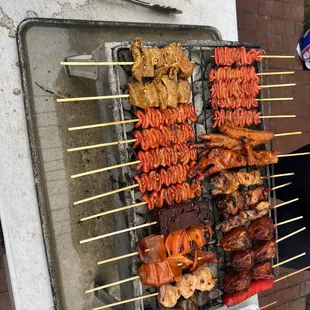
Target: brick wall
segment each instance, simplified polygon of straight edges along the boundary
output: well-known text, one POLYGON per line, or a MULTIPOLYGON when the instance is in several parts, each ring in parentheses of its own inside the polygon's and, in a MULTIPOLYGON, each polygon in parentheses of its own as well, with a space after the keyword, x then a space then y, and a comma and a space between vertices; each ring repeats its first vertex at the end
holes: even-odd
MULTIPOLYGON (((271 103, 271 114, 296 114, 298 118, 285 120, 286 119, 272 121, 272 127, 275 132, 304 131, 310 131, 310 109, 307 102, 310 98, 310 70, 303 70, 303 64, 296 52, 296 46, 299 39, 303 35, 304 9, 304 0, 284 0, 280 1, 266 0, 237 0, 237 10, 239 37, 239 41, 261 43, 266 51, 267 55, 296 55, 295 60, 287 60, 273 59, 268 61, 268 71, 277 71, 294 70, 296 74, 292 75, 273 76, 263 83, 266 84, 297 83, 297 86, 293 88, 279 88, 270 90, 270 97, 294 97, 294 101, 275 102, 271 103)), ((303 310, 307 309, 307 297, 310 293, 310 271, 299 274, 277 283, 273 289, 263 293, 259 296, 261 307, 277 300, 277 304, 269 308, 275 310, 303 310)), ((310 135, 307 133, 288 139, 283 138, 274 140, 275 148, 279 149, 281 153, 287 153, 299 148, 309 143, 310 135)), ((293 271, 286 268, 280 268, 280 274, 283 275, 293 271)), ((264 61, 263 66, 263 70, 267 70, 264 61)))
MULTIPOLYGON (((272 114, 295 114, 299 117, 295 119, 284 119, 271 121, 274 132, 302 131, 310 131, 310 126, 308 123, 310 119, 310 111, 307 102, 310 98, 310 70, 303 70, 303 64, 296 52, 296 46, 299 39, 303 35, 304 9, 304 0, 284 0, 280 1, 266 0, 237 0, 237 14, 238 20, 239 40, 242 41, 261 43, 267 54, 280 55, 296 55, 295 59, 272 59, 267 62, 268 67, 268 71, 280 71, 284 70, 295 71, 294 75, 271 76, 265 83, 269 84, 290 83, 295 82, 299 84, 295 87, 279 88, 270 89, 270 97, 294 97, 294 101, 275 102, 271 103, 271 110, 272 114)), ((284 153, 292 151, 299 148, 308 143, 310 136, 309 132, 295 137, 288 142, 287 138, 275 139, 275 147, 284 153)), ((263 62, 264 71, 267 70, 265 66, 266 61, 263 62)))

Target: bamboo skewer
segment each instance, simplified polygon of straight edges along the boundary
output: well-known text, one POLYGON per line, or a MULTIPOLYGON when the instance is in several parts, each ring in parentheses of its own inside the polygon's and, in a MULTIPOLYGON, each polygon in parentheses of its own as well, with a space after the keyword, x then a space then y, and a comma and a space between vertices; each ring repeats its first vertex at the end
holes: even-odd
MULTIPOLYGON (((70 127, 69 126, 68 131, 75 131, 80 130, 97 128, 111 126, 116 125, 120 125, 125 124, 138 122, 140 120, 138 119, 133 119, 131 120, 125 120, 112 122, 95 124, 80 126, 74 127, 70 127)), ((268 116, 259 116, 260 119, 281 118, 296 118, 296 115, 272 115, 268 116)), ((284 134, 276 134, 279 136, 284 134)), ((285 134, 287 135, 292 134, 290 133, 285 134)), ((298 132, 299 133, 301 134, 303 132, 298 132)), ((298 134, 297 133, 291 133, 294 134, 298 134)))
POLYGON ((289 204, 293 202, 295 202, 299 200, 299 198, 295 198, 295 199, 290 200, 279 204, 272 207, 272 209, 275 209, 285 205, 289 204))
POLYGON ((276 283, 283 280, 287 278, 295 275, 301 272, 305 271, 310 268, 310 265, 306 267, 296 271, 280 278, 276 279, 275 282, 276 283))
POLYGON ((275 134, 274 137, 279 137, 283 136, 296 135, 302 134, 302 132, 300 131, 296 131, 298 132, 293 132, 281 133, 275 134))
POLYGON ((270 189, 270 191, 275 190, 288 186, 292 184, 292 182, 289 182, 278 186, 276 186, 270 189))
POLYGON ((97 148, 102 147, 117 145, 125 144, 130 143, 136 142, 138 140, 136 139, 128 139, 130 140, 126 140, 120 141, 110 142, 99 144, 92 145, 79 147, 67 149, 67 152, 71 152, 85 150, 97 148))
POLYGON ((304 227, 287 235, 277 240, 276 239, 276 243, 278 243, 290 237, 303 231, 306 230, 306 227, 304 227))
POLYGON ((278 223, 274 225, 276 227, 281 226, 285 224, 293 222, 304 218, 302 217, 304 216, 301 216, 288 220, 278 223))
POLYGON ((80 219, 80 223, 81 222, 95 218, 102 216, 106 216, 105 215, 114 213, 133 208, 145 205, 148 203, 146 202, 139 202, 141 203, 136 203, 131 205, 125 206, 115 209, 114 209, 107 211, 99 213, 86 217, 80 219))
POLYGON ((265 179, 274 178, 281 177, 292 176, 296 174, 293 172, 290 173, 278 174, 277 174, 269 176, 264 176, 259 178, 265 179))
POLYGON ((140 186, 138 184, 134 184, 123 188, 118 189, 108 192, 97 195, 87 198, 77 201, 73 203, 74 206, 80 204, 91 201, 97 199, 101 198, 114 194, 121 192, 138 187, 140 186))
MULTIPOLYGON (((114 303, 109 304, 94 308, 91 310, 97 310, 109 308, 118 305, 125 304, 127 303, 154 297, 159 295, 158 291, 157 293, 150 294, 146 295, 143 295, 129 299, 121 301, 114 303)), ((274 282, 276 283, 283 280, 287 278, 295 275, 301 272, 308 270, 310 267, 310 266, 308 266, 306 267, 291 273, 287 275, 275 280, 274 282)), ((264 310, 266 307, 271 305, 272 304, 263 307, 264 310)))
POLYGON ((129 94, 123 94, 121 95, 115 95, 97 96, 86 97, 68 98, 58 99, 55 101, 60 103, 63 102, 69 102, 82 101, 86 101, 101 100, 114 99, 129 98, 129 94))
MULTIPOLYGON (((133 143, 137 141, 137 139, 128 139, 130 140, 117 141, 104 143, 91 145, 67 149, 67 152, 71 152, 85 150, 103 147, 117 145, 125 144, 129 143, 133 143)), ((276 137, 294 135, 301 134, 303 133, 299 131, 297 132, 291 132, 275 134, 274 136, 276 137)), ((296 115, 282 115, 281 118, 292 117, 296 117, 296 115)), ((267 118, 273 118, 271 117, 279 118, 276 116, 272 116, 267 118)), ((263 116, 259 118, 264 118, 264 116, 263 116)))
POLYGON ((85 291, 85 294, 89 293, 103 289, 113 286, 128 282, 133 281, 140 278, 138 277, 140 276, 134 276, 123 280, 121 280, 105 285, 101 286, 91 289, 85 291))
POLYGON ((81 126, 73 127, 68 128, 68 131, 72 131, 86 129, 90 129, 94 128, 105 127, 109 126, 125 124, 138 122, 140 120, 138 119, 131 119, 129 120, 116 121, 114 122, 102 123, 90 125, 81 126))
POLYGON ((135 63, 133 62, 94 62, 96 61, 90 62, 69 62, 63 61, 65 62, 60 62, 60 65, 66 66, 98 66, 123 65, 132 65, 135 63))
POLYGON ((277 304, 277 301, 275 301, 271 303, 259 308, 259 310, 263 310, 276 304, 277 304))
POLYGON ((291 258, 284 261, 278 263, 272 266, 272 268, 275 268, 284 264, 292 261, 306 255, 306 252, 302 253, 291 258))
POLYGON ((256 73, 257 76, 263 76, 278 75, 288 75, 296 73, 293 71, 282 71, 284 72, 278 71, 280 72, 266 72, 256 73))
POLYGON ((303 153, 298 153, 286 154, 278 155, 278 158, 288 157, 301 156, 306 155, 310 155, 310 152, 301 152, 303 153))
MULTIPOLYGON (((137 207, 139 207, 147 204, 147 202, 139 202, 141 203, 136 203, 131 205, 125 206, 115 209, 110 210, 92 215, 87 217, 81 218, 80 221, 81 222, 95 218, 122 211, 137 207)), ((287 174, 282 174, 274 175, 267 177, 260 177, 263 178, 272 178, 286 176, 290 176, 295 174, 293 173, 285 173, 287 174)), ((284 184, 283 184, 270 189, 271 190, 275 190, 291 184, 293 182, 289 182, 284 184)), ((291 202, 293 201, 288 201, 290 202, 283 203, 286 204, 291 202)), ((297 199, 299 198, 295 199, 293 200, 295 201, 299 200, 297 199)), ((278 205, 278 207, 280 206, 282 205, 278 205)))
POLYGON ((99 310, 108 308, 123 304, 129 303, 134 301, 141 300, 148 298, 151 298, 159 295, 159 293, 158 292, 150 294, 139 296, 140 297, 135 297, 130 299, 124 300, 117 302, 112 303, 110 304, 97 307, 96 307, 91 310, 99 310))
MULTIPOLYGON (((57 99, 56 102, 60 103, 69 102, 88 101, 99 100, 116 99, 129 98, 129 94, 118 94, 120 95, 115 95, 95 96, 85 97, 67 98, 57 99)), ((292 99, 294 98, 291 97, 287 98, 257 98, 256 101, 277 101, 290 100, 294 100, 292 99)), ((293 83, 291 84, 281 84, 267 85, 263 85, 259 86, 260 88, 277 87, 281 87, 294 86, 293 83)))
POLYGON ((123 233, 135 230, 142 228, 147 227, 154 225, 158 224, 157 223, 155 220, 154 222, 152 222, 136 226, 124 229, 117 231, 116 231, 102 235, 101 235, 94 237, 86 239, 80 241, 80 245, 81 244, 97 240, 112 236, 123 233))
MULTIPOLYGON (((101 286, 87 290, 85 292, 86 294, 92 292, 107 288, 118 285, 124 283, 137 280, 140 279, 140 276, 138 275, 132 277, 117 281, 101 286)), ((290 262, 299 258, 306 255, 306 253, 305 252, 290 258, 284 261, 278 263, 272 266, 272 268, 275 268, 280 266, 286 263, 290 262)), ((177 265, 181 267, 182 265, 182 263, 181 263, 177 265)), ((198 259, 199 261, 199 258, 198 259)))
POLYGON ((279 84, 263 85, 259 85, 260 90, 261 89, 270 88, 272 88, 287 87, 296 86, 296 83, 290 83, 286 84, 279 84))
POLYGON ((136 160, 138 161, 129 162, 116 165, 102 168, 85 172, 73 175, 71 175, 72 180, 74 178, 75 178, 79 177, 93 174, 97 173, 114 169, 128 166, 132 165, 136 165, 136 164, 140 163, 140 160, 136 160))
MULTIPOLYGON (((131 256, 136 256, 140 253, 136 252, 132 252, 134 253, 131 253, 119 256, 104 260, 97 262, 98 265, 104 264, 112 262, 126 258, 133 257, 131 256)), ((281 222, 274 225, 276 227, 284 225, 301 219, 304 217, 302 216, 300 216, 295 218, 281 222)), ((148 249, 144 251, 150 251, 150 249, 148 249)))
POLYGON ((293 55, 261 55, 257 57, 260 57, 258 58, 273 59, 271 58, 280 59, 293 59, 296 57, 293 55))

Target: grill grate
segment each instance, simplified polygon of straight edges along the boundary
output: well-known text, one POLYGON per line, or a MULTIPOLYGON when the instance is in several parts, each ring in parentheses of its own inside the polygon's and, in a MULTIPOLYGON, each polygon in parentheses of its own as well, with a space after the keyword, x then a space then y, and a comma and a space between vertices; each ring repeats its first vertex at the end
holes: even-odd
MULTIPOLYGON (((192 99, 195 109, 200 111, 197 123, 192 124, 195 131, 196 143, 198 140, 198 135, 203 133, 203 127, 208 134, 216 131, 212 127, 212 111, 209 101, 210 96, 208 76, 210 69, 216 67, 211 57, 214 47, 221 46, 228 46, 232 47, 243 46, 247 48, 255 48, 259 49, 259 45, 234 42, 196 41, 181 42, 183 47, 190 59, 194 60, 196 64, 193 76, 191 77, 192 99)), ((113 67, 109 68, 109 82, 112 94, 125 94, 124 82, 131 79, 130 67, 123 66, 122 68, 113 67)), ((216 231, 212 244, 208 245, 208 249, 217 252, 218 256, 224 258, 224 262, 219 262, 214 269, 214 264, 210 265, 217 277, 217 289, 223 287, 223 279, 225 271, 225 262, 228 258, 222 249, 216 246, 222 234, 216 231)), ((130 43, 112 43, 105 46, 107 57, 112 61, 132 61, 130 53, 130 43)), ((115 121, 133 118, 135 107, 130 106, 125 100, 115 99, 113 103, 113 113, 115 121)), ((128 226, 134 226, 148 221, 149 214, 136 209, 132 209, 126 212, 128 226)), ((138 192, 133 190, 127 192, 120 198, 123 202, 125 206, 142 200, 138 192)), ((119 148, 122 162, 134 160, 136 159, 134 151, 130 146, 122 145, 119 148)), ((118 140, 131 138, 132 125, 121 125, 116 131, 118 140)), ((122 170, 122 183, 132 184, 135 171, 133 167, 124 167, 122 170)), ((158 305, 154 299, 136 302, 135 309, 157 309, 158 305)), ((150 231, 144 230, 130 232, 132 250, 134 250, 136 242, 147 235, 150 231)), ((133 286, 132 296, 137 296, 150 292, 154 292, 154 288, 145 290, 138 280, 133 286)), ((210 192, 210 184, 207 179, 203 184, 203 194, 200 199, 206 200, 211 199, 210 192)), ((222 300, 218 299, 200 307, 200 309, 215 309, 222 306, 222 300)), ((212 211, 210 209, 211 219, 214 225, 218 218, 218 211, 213 201, 212 211)), ((133 275, 137 274, 138 258, 135 257, 130 267, 130 271, 133 275)), ((261 168, 262 175, 269 176, 274 170, 273 165, 261 168)), ((157 46, 161 47, 167 45, 167 42, 145 42, 144 46, 157 46)), ((270 112, 270 106, 266 103, 260 103, 259 108, 263 116, 265 111, 270 112)), ((274 185, 274 179, 266 179, 264 185, 270 188, 274 185)), ((264 119, 258 126, 251 128, 263 130, 265 127, 264 119)), ((256 72, 262 72, 262 63, 256 63, 256 72)), ((274 222, 277 223, 276 209, 269 214, 274 217, 274 222)), ((276 199, 274 191, 269 194, 269 199, 276 199)), ((271 150, 272 144, 264 147, 271 150)), ((258 96, 262 98, 262 90, 258 96)), ((275 270, 276 275, 279 272, 275 270)))

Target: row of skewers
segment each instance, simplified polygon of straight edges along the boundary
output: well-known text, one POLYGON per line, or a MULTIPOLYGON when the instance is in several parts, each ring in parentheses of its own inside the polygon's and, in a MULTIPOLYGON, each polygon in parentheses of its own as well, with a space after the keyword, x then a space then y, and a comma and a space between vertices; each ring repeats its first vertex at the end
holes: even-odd
MULTIPOLYGON (((255 131, 239 128, 259 124, 263 116, 255 109, 260 101, 283 100, 293 98, 267 98, 258 100, 256 96, 262 88, 269 87, 292 86, 296 84, 259 85, 259 78, 252 66, 244 66, 263 59, 260 51, 252 50, 248 52, 243 48, 214 48, 214 63, 225 66, 209 72, 212 84, 210 105, 214 111, 214 127, 218 127, 221 133, 201 136, 202 142, 193 144, 194 132, 188 121, 192 123, 196 121, 194 106, 190 103, 191 89, 187 80, 193 72, 194 65, 183 52, 180 44, 173 43, 163 48, 142 48, 140 37, 133 42, 131 49, 134 61, 131 74, 137 81, 126 84, 130 95, 123 95, 58 99, 59 102, 77 101, 128 97, 131 104, 139 108, 135 113, 137 118, 132 120, 74 127, 68 130, 81 130, 135 122, 138 129, 133 134, 133 139, 75 148, 67 151, 75 151, 131 142, 137 150, 137 160, 72 176, 73 178, 136 164, 137 171, 143 171, 134 177, 136 184, 76 201, 75 205, 138 187, 142 195, 143 202, 104 212, 81 219, 82 221, 144 205, 154 211, 152 220, 145 224, 80 241, 84 243, 149 226, 157 232, 139 242, 135 252, 101 261, 99 265, 137 255, 142 263, 138 275, 86 291, 87 293, 137 279, 145 285, 159 287, 159 292, 95 308, 101 309, 141 299, 157 296, 160 303, 166 307, 173 307, 182 295, 187 300, 196 291, 211 291, 216 283, 212 270, 201 265, 208 263, 217 263, 220 258, 205 248, 212 242, 214 234, 210 219, 210 201, 183 203, 203 195, 201 182, 211 177, 212 195, 225 195, 217 204, 224 219, 216 227, 226 233, 218 244, 226 251, 234 251, 228 264, 233 271, 226 274, 224 286, 224 303, 229 306, 237 303, 274 283, 271 270, 287 261, 272 266, 269 260, 276 256, 276 243, 304 230, 304 228, 276 241, 272 232, 276 226, 287 224, 290 220, 274 225, 266 216, 272 208, 277 208, 296 200, 273 206, 266 199, 268 189, 262 187, 263 179, 258 169, 247 172, 232 172, 228 170, 244 167, 258 167, 275 163, 283 156, 276 151, 256 151, 256 147, 267 143, 274 137, 301 133, 299 132, 274 134, 270 132, 255 131), (256 189, 242 193, 238 191, 240 184, 245 186, 258 185, 256 189), (251 248, 252 240, 259 240, 255 245, 251 248), (144 83, 144 77, 154 80, 144 83), (247 230, 243 226, 253 221, 247 230), (236 68, 227 67, 233 64, 240 66, 236 68)), ((306 254, 302 253, 291 260, 306 254)))

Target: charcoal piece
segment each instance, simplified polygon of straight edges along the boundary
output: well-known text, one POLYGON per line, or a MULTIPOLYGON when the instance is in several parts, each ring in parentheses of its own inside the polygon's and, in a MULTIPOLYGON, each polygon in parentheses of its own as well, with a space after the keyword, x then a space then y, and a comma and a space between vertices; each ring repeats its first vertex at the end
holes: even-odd
POLYGON ((153 226, 153 233, 161 234, 165 235, 175 231, 185 229, 189 227, 211 225, 210 216, 211 201, 206 201, 193 202, 184 204, 176 205, 172 207, 168 207, 161 209, 156 209, 152 214, 152 221, 156 221, 158 224, 153 226))
POLYGON ((211 301, 217 299, 223 294, 222 291, 216 288, 211 289, 213 290, 208 291, 200 292, 202 291, 197 291, 197 302, 199 306, 201 306, 205 305, 211 301))

